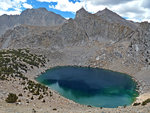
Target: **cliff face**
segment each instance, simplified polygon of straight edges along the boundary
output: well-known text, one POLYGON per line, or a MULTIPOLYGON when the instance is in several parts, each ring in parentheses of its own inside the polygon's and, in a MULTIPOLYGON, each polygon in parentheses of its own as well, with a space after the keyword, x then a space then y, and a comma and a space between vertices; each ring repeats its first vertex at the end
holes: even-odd
POLYGON ((139 28, 136 34, 136 36, 131 39, 129 49, 129 54, 130 52, 132 56, 136 58, 140 56, 143 62, 146 62, 149 66, 150 64, 150 23, 146 22, 143 22, 139 24, 139 28))
POLYGON ((48 11, 44 8, 41 8, 37 9, 28 9, 24 11, 19 15, 4 15, 0 16, 0 35, 2 35, 7 30, 16 26, 24 24, 26 25, 41 26, 56 26, 64 23, 65 21, 65 19, 59 15, 56 14, 52 12, 48 11))
POLYGON ((81 10, 77 11, 75 20, 78 24, 79 25, 83 28, 89 37, 93 37, 93 39, 96 38, 96 40, 102 39, 100 38, 107 39, 117 41, 121 39, 128 38, 129 34, 130 36, 136 28, 136 27, 133 23, 134 27, 131 27, 129 23, 127 20, 122 19, 116 14, 111 12, 110 10, 106 9, 102 11, 101 12, 102 15, 100 15, 100 12, 96 14, 91 14, 87 12, 83 9, 79 9, 81 10), (127 24, 126 25, 122 24, 122 21, 125 21, 127 24), (109 16, 112 16, 113 18, 113 20, 111 20, 110 21, 109 16), (115 18, 120 18, 117 20, 123 20, 121 21, 115 21, 115 18))

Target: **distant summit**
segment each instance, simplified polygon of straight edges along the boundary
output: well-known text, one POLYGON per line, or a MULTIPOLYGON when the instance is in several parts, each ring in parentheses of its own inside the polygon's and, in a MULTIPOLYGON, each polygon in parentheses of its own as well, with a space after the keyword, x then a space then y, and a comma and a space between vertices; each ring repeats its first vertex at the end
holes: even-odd
POLYGON ((120 16, 116 13, 112 11, 107 8, 103 9, 105 10, 99 11, 96 13, 94 13, 102 19, 112 23, 118 23, 126 26, 130 26, 131 28, 136 29, 135 23, 134 25, 132 22, 126 20, 120 16))
POLYGON ((100 11, 97 12, 96 15, 99 16, 104 19, 110 22, 117 22, 119 20, 120 21, 121 20, 125 20, 123 18, 114 12, 106 8, 104 10, 100 11))
MULTIPOLYGON (((25 15, 37 13, 48 13, 49 11, 45 8, 40 8, 36 9, 27 9, 23 11, 22 11, 21 15, 25 15)), ((52 11, 51 13, 53 13, 52 11)))
POLYGON ((88 13, 83 7, 76 12, 76 17, 74 18, 79 18, 88 14, 88 13))
POLYGON ((27 25, 40 26, 56 26, 61 24, 65 22, 66 20, 66 19, 59 15, 49 11, 47 9, 43 8, 40 8, 36 9, 27 9, 23 11, 20 15, 4 15, 0 16, 0 35, 1 35, 7 30, 14 27, 15 26, 21 25, 23 24, 27 25))
POLYGON ((81 13, 86 13, 87 12, 83 7, 77 11, 76 14, 81 13))

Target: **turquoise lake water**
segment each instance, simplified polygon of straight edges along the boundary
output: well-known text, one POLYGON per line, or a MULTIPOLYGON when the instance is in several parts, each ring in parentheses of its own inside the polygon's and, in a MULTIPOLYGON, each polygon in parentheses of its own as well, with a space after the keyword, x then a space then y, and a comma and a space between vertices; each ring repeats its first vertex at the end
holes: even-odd
POLYGON ((36 79, 38 82, 43 84, 58 92, 61 95, 75 102, 80 104, 89 105, 97 107, 114 108, 120 106, 129 105, 133 103, 135 99, 138 95, 138 93, 136 90, 136 82, 132 80, 132 79, 129 75, 108 70, 96 68, 83 67, 67 66, 63 66, 61 67, 55 67, 48 70, 37 78, 36 79))

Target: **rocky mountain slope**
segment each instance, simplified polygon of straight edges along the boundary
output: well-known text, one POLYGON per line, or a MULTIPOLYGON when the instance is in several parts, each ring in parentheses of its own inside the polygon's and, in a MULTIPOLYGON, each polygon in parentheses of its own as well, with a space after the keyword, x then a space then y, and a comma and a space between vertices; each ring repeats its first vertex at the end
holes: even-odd
MULTIPOLYGON (((57 49, 55 50, 66 48, 64 47, 83 46, 87 46, 92 43, 96 42, 100 44, 114 44, 118 43, 127 42, 128 44, 125 51, 126 51, 125 56, 128 57, 130 56, 134 61, 139 62, 143 62, 149 64, 150 60, 149 57, 150 43, 149 38, 150 30, 149 32, 150 27, 149 23, 145 22, 137 24, 124 19, 115 13, 109 10, 110 9, 105 9, 95 14, 92 14, 88 12, 83 8, 76 12, 76 14, 75 19, 70 19, 65 22, 65 23, 55 27, 45 27, 24 25, 20 25, 12 29, 7 31, 4 35, 1 36, 0 41, 0 47, 3 48, 36 48, 57 49), (136 59, 139 58, 139 60, 136 59)), ((26 13, 34 11, 34 9, 30 10, 28 10, 24 11, 21 15, 25 15, 26 13)), ((43 9, 39 9, 40 11, 42 10, 46 11, 43 9)))
MULTIPOLYGON (((24 39, 23 43, 27 43, 29 47, 30 46, 42 46, 41 41, 44 40, 48 40, 45 42, 54 42, 46 46, 52 47, 54 45, 61 47, 68 45, 72 45, 80 43, 84 44, 82 43, 89 41, 95 41, 93 40, 100 41, 104 41, 111 40, 115 42, 120 41, 118 40, 124 39, 131 38, 134 34, 137 28, 136 29, 136 24, 132 23, 132 28, 129 21, 122 19, 120 19, 120 23, 123 21, 126 22, 126 25, 120 24, 119 23, 112 21, 110 22, 107 18, 106 20, 106 15, 104 16, 100 16, 95 14, 91 14, 86 11, 83 8, 78 11, 77 11, 75 19, 70 19, 62 25, 59 26, 57 30, 46 30, 42 32, 33 32, 33 31, 29 33, 30 29, 30 27, 20 26, 8 31, 2 36, 1 41, 3 45, 0 46, 2 47, 25 47, 25 45, 20 45, 20 46, 16 43, 18 42, 20 44, 24 39), (15 45, 10 45, 14 43, 15 41, 15 45), (34 41, 35 45, 32 45, 34 41), (6 43, 11 43, 9 44, 4 44, 6 43), (38 36, 36 35, 34 34, 38 34, 38 36), (56 44, 54 43, 57 42, 56 44)), ((114 13, 113 16, 114 18, 118 18, 118 15, 114 13)), ((112 12, 110 11, 105 11, 105 10, 101 12, 112 12)), ((27 11, 26 11, 22 13, 22 16, 25 12, 29 12, 27 11)))
POLYGON ((42 26, 56 26, 61 24, 64 23, 65 19, 66 18, 61 17, 61 16, 49 11, 44 8, 41 8, 37 9, 28 9, 24 11, 19 15, 4 15, 0 16, 0 35, 1 35, 7 30, 16 26, 23 24, 27 25, 42 26))
MULTIPOLYGON (((75 20, 78 24, 79 25, 84 29, 88 36, 89 37, 93 38, 91 39, 94 40, 92 39, 98 40, 103 39, 107 40, 106 39, 110 40, 117 41, 121 39, 128 38, 136 28, 135 24, 132 29, 132 27, 130 27, 130 24, 124 25, 118 23, 113 21, 111 21, 107 18, 109 17, 111 13, 109 14, 107 14, 107 12, 111 12, 110 10, 106 9, 102 10, 104 11, 101 11, 105 13, 104 17, 103 15, 101 16, 95 14, 91 14, 86 11, 83 8, 78 11, 77 11, 75 20), (106 19, 106 15, 108 16, 106 19), (108 11, 105 11, 106 10, 108 11)), ((118 18, 118 15, 114 13, 111 15, 115 18, 118 18)), ((122 20, 126 21, 127 24, 128 22, 128 21, 123 19, 122 20)))
POLYGON ((140 22, 139 28, 136 33, 135 37, 132 38, 130 42, 129 49, 129 54, 130 52, 132 56, 136 59, 140 57, 142 58, 140 59, 144 60, 141 62, 146 62, 149 66, 150 64, 150 23, 146 22, 142 22, 141 24, 140 22))

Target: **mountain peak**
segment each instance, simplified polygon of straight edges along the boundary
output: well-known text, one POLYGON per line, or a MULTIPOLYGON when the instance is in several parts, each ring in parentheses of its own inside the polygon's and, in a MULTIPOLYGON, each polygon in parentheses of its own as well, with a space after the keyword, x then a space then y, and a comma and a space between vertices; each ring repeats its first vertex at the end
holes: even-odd
POLYGON ((49 11, 45 8, 38 8, 36 9, 28 9, 24 10, 21 14, 22 15, 32 14, 36 12, 41 13, 47 12, 49 11))
POLYGON ((116 13, 106 8, 104 10, 100 11, 99 11, 95 14, 100 17, 102 19, 108 22, 113 23, 118 23, 126 26, 130 26, 130 27, 135 29, 136 28, 135 24, 127 20, 126 20, 120 16, 116 13))
POLYGON ((46 8, 42 7, 40 8, 34 10, 36 10, 47 11, 48 11, 46 8))
POLYGON ((76 12, 85 12, 87 11, 83 8, 85 7, 83 7, 76 12))
POLYGON ((107 7, 103 10, 106 11, 110 11, 107 7))
POLYGON ((107 14, 115 15, 119 16, 119 15, 112 11, 107 8, 103 9, 105 10, 99 11, 95 14, 99 16, 104 15, 109 15, 107 14))
POLYGON ((84 15, 88 14, 88 13, 83 7, 77 11, 76 14, 76 18, 82 17, 84 15))
POLYGON ((24 25, 40 26, 46 26, 50 27, 51 26, 55 26, 63 24, 66 20, 66 19, 59 15, 50 11, 49 11, 45 8, 39 8, 37 9, 27 9, 23 11, 20 15, 4 15, 0 16, 0 35, 4 34, 6 30, 10 29, 17 25, 26 24, 24 25))

